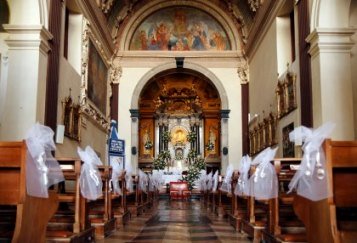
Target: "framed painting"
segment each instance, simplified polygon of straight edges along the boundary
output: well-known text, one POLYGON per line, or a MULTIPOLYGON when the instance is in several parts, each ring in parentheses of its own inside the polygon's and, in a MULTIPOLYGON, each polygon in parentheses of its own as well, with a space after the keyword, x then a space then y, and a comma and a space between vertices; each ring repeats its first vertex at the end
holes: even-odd
POLYGON ((107 98, 107 87, 108 69, 98 52, 92 41, 90 39, 89 43, 88 62, 88 71, 87 92, 87 96, 92 103, 104 114, 106 114, 107 98))
POLYGON ((290 142, 289 137, 289 133, 294 130, 294 123, 290 123, 289 125, 285 126, 282 130, 282 137, 283 155, 284 159, 286 157, 292 158, 295 157, 294 144, 293 142, 290 142))
POLYGON ((84 21, 84 28, 82 38, 82 80, 80 101, 81 111, 82 113, 93 120, 101 128, 106 131, 110 128, 109 115, 109 95, 110 88, 108 75, 109 71, 109 64, 108 57, 105 56, 103 48, 99 45, 95 45, 99 42, 91 32, 90 27, 87 21, 84 21))

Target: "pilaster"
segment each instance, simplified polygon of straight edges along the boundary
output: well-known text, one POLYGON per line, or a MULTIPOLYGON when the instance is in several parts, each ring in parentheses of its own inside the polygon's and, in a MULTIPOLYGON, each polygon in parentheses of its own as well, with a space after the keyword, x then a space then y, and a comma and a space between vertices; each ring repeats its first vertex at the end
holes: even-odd
POLYGON ((27 130, 37 121, 44 123, 44 109, 46 89, 46 81, 48 57, 48 52, 50 49, 48 42, 53 36, 41 25, 4 25, 4 29, 9 33, 8 37, 5 41, 9 48, 8 51, 8 76, 6 94, 3 118, 0 130, 0 135, 2 140, 19 140, 24 138, 27 130))
POLYGON ((309 52, 311 56, 312 88, 313 92, 313 114, 314 126, 317 127, 323 123, 329 121, 335 122, 337 125, 332 136, 333 139, 350 140, 354 140, 353 105, 353 98, 351 76, 351 49, 354 43, 352 42, 351 37, 354 33, 356 29, 352 28, 317 28, 306 38, 310 45, 309 52))

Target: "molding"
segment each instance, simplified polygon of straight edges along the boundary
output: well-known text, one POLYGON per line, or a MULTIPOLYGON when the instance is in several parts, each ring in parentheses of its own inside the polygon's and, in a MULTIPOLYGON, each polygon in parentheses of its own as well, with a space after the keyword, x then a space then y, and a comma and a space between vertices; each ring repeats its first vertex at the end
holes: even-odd
POLYGON ((246 61, 241 64, 243 65, 238 66, 237 70, 238 76, 240 80, 241 85, 246 84, 250 83, 249 82, 249 67, 247 61, 246 61))
POLYGON ((91 0, 76 0, 76 2, 78 6, 82 11, 84 15, 88 20, 91 24, 91 30, 95 36, 96 36, 103 47, 103 49, 108 60, 111 58, 114 52, 115 47, 110 33, 106 25, 107 22, 105 17, 101 10, 97 6, 95 1, 91 0))
POLYGON ((39 48, 42 53, 46 55, 51 49, 48 41, 52 39, 53 37, 51 33, 41 25, 16 25, 4 24, 3 26, 5 30, 9 33, 8 37, 5 41, 9 47, 9 50, 27 50, 39 48))
POLYGON ((121 50, 129 50, 129 45, 132 38, 136 29, 142 22, 145 18, 149 16, 157 10, 162 9, 166 7, 177 6, 184 6, 197 8, 208 13, 214 17, 222 26, 224 30, 226 30, 228 37, 231 42, 232 50, 236 51, 241 49, 240 36, 236 27, 232 19, 227 13, 210 1, 204 0, 191 1, 183 0, 170 1, 164 0, 153 0, 155 1, 150 1, 141 8, 136 11, 130 18, 127 24, 126 24, 121 32, 121 35, 119 43, 120 43, 119 48, 121 50))
POLYGON ((313 32, 305 40, 312 45, 310 45, 309 53, 312 58, 323 52, 326 53, 350 53, 351 50, 355 43, 351 40, 351 36, 356 32, 357 28, 315 28, 313 32))
POLYGON ((175 57, 196 58, 194 57, 200 58, 204 57, 205 58, 243 58, 244 54, 241 50, 237 50, 239 51, 118 51, 116 55, 118 57, 138 57, 142 58, 153 57, 153 56, 157 58, 164 57, 175 57))
POLYGON ((250 59, 253 57, 256 51, 259 47, 264 37, 274 21, 277 15, 279 10, 286 1, 280 0, 265 0, 264 2, 258 11, 252 26, 248 35, 248 39, 246 45, 245 44, 244 49, 246 56, 250 59))
POLYGON ((221 117, 221 119, 228 119, 229 118, 229 114, 231 110, 227 109, 222 110, 220 111, 221 117))

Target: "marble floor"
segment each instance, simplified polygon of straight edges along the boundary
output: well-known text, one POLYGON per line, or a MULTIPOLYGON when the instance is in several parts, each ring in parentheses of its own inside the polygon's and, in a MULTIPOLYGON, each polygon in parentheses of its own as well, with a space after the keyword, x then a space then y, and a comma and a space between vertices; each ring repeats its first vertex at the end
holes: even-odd
POLYGON ((113 243, 126 242, 130 243, 137 242, 164 242, 162 243, 171 242, 233 242, 251 242, 244 234, 236 232, 226 219, 220 219, 207 211, 199 200, 183 201, 171 201, 167 199, 161 199, 155 207, 141 216, 132 218, 128 225, 115 232, 104 240, 97 242, 113 243))

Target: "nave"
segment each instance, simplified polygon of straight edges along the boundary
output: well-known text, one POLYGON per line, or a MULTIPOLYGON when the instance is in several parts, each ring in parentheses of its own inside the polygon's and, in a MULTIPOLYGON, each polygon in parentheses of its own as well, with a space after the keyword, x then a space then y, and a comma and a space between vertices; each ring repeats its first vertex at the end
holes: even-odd
POLYGON ((192 242, 220 242, 224 243, 233 242, 252 242, 248 239, 246 234, 235 231, 226 218, 221 218, 206 209, 202 201, 195 199, 180 201, 182 200, 172 200, 162 197, 154 207, 139 217, 132 218, 129 224, 115 232, 104 240, 98 241, 100 243, 141 242, 192 242))

